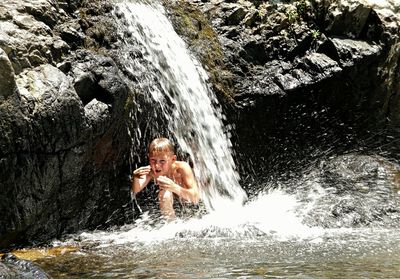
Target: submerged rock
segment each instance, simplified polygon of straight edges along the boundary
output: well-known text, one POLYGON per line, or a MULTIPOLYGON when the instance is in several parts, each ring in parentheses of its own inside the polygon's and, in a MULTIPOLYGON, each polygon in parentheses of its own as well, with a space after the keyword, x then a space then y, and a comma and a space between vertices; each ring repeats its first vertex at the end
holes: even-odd
POLYGON ((22 260, 17 258, 11 254, 5 254, 0 261, 0 278, 9 279, 29 279, 33 278, 38 279, 49 279, 51 278, 48 274, 35 264, 31 262, 26 260, 22 260))

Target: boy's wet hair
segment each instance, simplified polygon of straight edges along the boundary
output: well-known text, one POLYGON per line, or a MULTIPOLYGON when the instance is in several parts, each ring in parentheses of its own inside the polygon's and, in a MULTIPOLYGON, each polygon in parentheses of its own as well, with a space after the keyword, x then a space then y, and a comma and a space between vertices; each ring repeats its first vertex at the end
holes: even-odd
POLYGON ((151 155, 157 153, 161 153, 168 152, 172 154, 175 154, 175 150, 173 145, 171 141, 169 139, 165 138, 155 138, 149 145, 148 150, 148 154, 151 155))

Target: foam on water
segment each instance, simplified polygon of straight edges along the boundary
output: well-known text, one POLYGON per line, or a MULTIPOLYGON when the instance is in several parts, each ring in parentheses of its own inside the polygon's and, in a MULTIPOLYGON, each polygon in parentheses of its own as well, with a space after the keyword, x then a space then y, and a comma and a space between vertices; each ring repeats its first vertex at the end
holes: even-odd
POLYGON ((323 230, 319 228, 310 228, 302 223, 302 217, 295 212, 300 205, 293 195, 287 194, 280 190, 273 190, 266 193, 261 193, 255 198, 243 206, 236 205, 238 204, 225 202, 218 203, 218 209, 213 211, 199 218, 194 218, 187 220, 177 220, 167 223, 154 223, 153 217, 145 214, 135 224, 114 230, 116 231, 88 232, 80 234, 79 238, 81 242, 92 242, 99 243, 103 246, 126 244, 127 243, 140 243, 148 245, 162 241, 170 240, 174 241, 185 240, 194 238, 199 239, 219 239, 224 238, 246 240, 253 240, 260 237, 265 238, 271 237, 276 240, 299 239, 305 239, 316 238, 322 234, 323 230))

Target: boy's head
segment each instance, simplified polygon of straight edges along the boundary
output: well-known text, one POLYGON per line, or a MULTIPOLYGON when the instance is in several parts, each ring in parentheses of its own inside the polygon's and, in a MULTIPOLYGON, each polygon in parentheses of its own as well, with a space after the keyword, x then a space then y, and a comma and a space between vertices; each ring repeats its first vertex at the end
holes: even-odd
POLYGON ((153 171, 155 176, 157 177, 161 175, 167 175, 170 168, 172 164, 176 161, 176 157, 173 144, 172 145, 171 141, 165 138, 156 138, 149 144, 148 153, 150 166, 153 171))
POLYGON ((148 153, 149 157, 150 156, 162 153, 165 154, 170 153, 168 154, 174 155, 175 153, 174 147, 170 140, 166 138, 156 138, 149 144, 148 153))

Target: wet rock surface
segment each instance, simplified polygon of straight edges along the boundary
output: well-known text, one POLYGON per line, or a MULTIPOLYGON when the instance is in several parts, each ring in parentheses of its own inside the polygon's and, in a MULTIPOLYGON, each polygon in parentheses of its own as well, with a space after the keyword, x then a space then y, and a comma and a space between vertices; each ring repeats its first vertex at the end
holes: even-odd
POLYGON ((400 201, 400 165, 394 161, 378 155, 362 155, 355 153, 351 153, 343 155, 335 155, 315 161, 295 172, 274 176, 259 176, 257 180, 245 186, 251 200, 261 193, 269 192, 277 189, 296 197, 297 205, 295 211, 304 224, 310 227, 335 228, 397 228, 400 223, 400 209, 398 205, 400 201))
POLYGON ((303 198, 308 204, 312 204, 312 210, 308 212, 304 222, 312 226, 333 227, 337 228, 344 227, 350 228, 359 227, 387 227, 397 228, 400 222, 400 210, 398 206, 400 200, 399 189, 399 185, 400 166, 396 163, 389 161, 383 157, 375 156, 362 156, 354 154, 348 154, 320 162, 318 170, 310 173, 306 183, 298 183, 300 188, 305 187, 302 185, 308 185, 311 190, 301 189, 303 193, 308 193, 307 198, 303 198))
MULTIPOLYGON (((126 208, 130 202, 129 183, 129 167, 127 159, 131 149, 127 126, 127 115, 133 104, 128 99, 128 88, 119 75, 119 70, 113 59, 97 51, 100 47, 100 42, 106 45, 110 40, 94 32, 94 22, 99 20, 98 15, 110 6, 92 2, 70 1, 63 3, 54 3, 50 1, 3 1, 0 5, 0 60, 1 66, 0 127, 0 176, 1 180, 0 203, 0 249, 14 245, 46 243, 51 238, 85 229, 126 222, 130 212, 126 208)), ((105 17, 103 26, 110 21, 105 17)))
MULTIPOLYGON (((274 1, 192 1, 206 16, 217 34, 223 56, 218 58, 230 74, 230 92, 234 105, 226 110, 230 121, 236 125, 235 134, 232 139, 239 154, 238 161, 243 174, 297 168, 299 162, 332 152, 332 145, 336 145, 334 151, 376 149, 383 142, 387 143, 384 154, 398 158, 399 153, 392 139, 398 137, 399 123, 393 109, 398 102, 398 89, 390 80, 396 80, 399 73, 395 64, 398 59, 393 50, 398 48, 399 30, 399 14, 395 1, 386 1, 379 4, 366 1, 274 1), (254 162, 243 166, 249 155, 254 162)), ((189 40, 188 44, 196 45, 197 41, 189 40)))
POLYGON ((11 254, 5 254, 0 261, 0 278, 9 279, 27 279, 31 278, 42 279, 47 279, 52 278, 38 266, 31 262, 26 260, 22 260, 17 258, 11 254))

